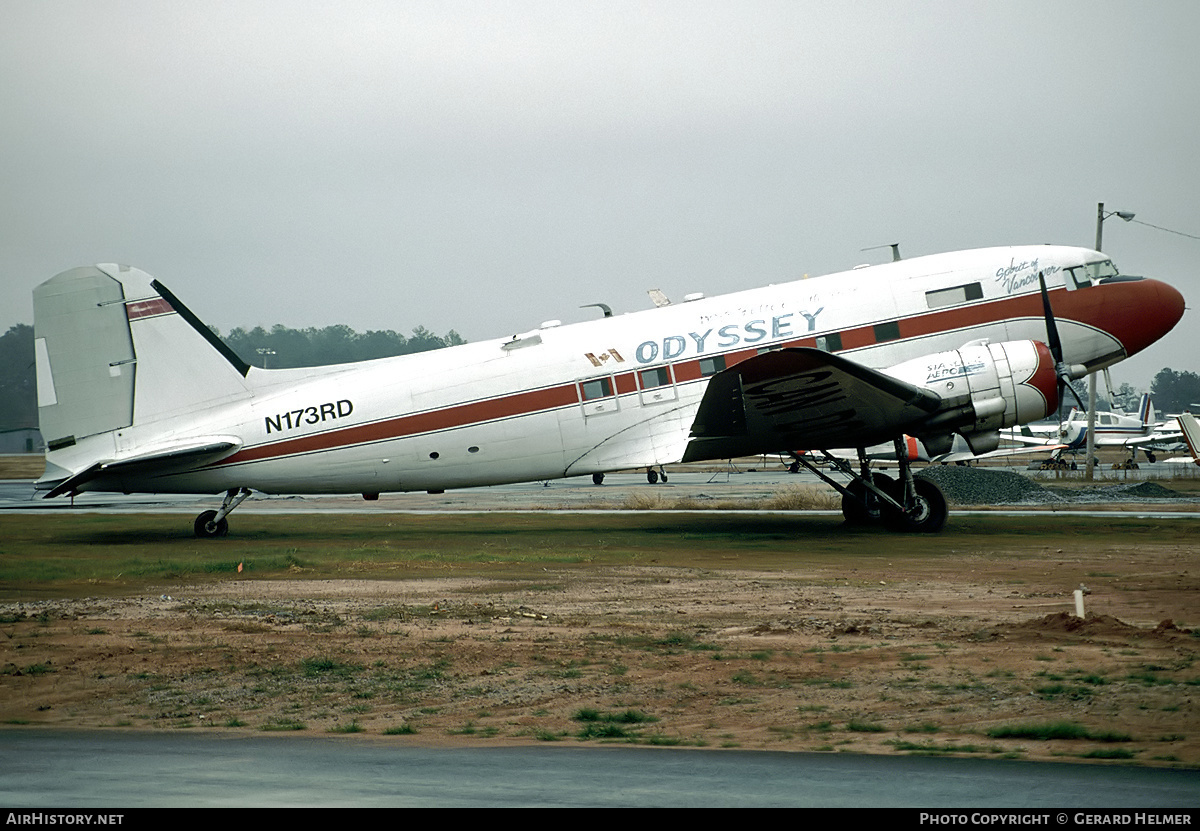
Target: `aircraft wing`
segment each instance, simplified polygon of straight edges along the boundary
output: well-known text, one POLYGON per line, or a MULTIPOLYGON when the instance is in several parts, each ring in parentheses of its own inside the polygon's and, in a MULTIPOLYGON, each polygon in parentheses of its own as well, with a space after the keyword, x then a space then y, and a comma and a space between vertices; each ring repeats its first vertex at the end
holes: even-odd
POLYGON ((1027 435, 1017 429, 1011 429, 1000 431, 1000 439, 1018 444, 1030 446, 1038 450, 1061 446, 1057 433, 1053 435, 1046 434, 1042 435, 1027 435))
POLYGON ((51 487, 46 498, 76 491, 84 484, 99 479, 118 480, 124 477, 135 475, 141 477, 170 474, 217 461, 239 450, 243 442, 235 438, 218 437, 189 444, 164 447, 119 459, 98 462, 61 480, 42 478, 37 484, 42 487, 51 487))
POLYGON ((794 348, 763 353, 713 375, 697 411, 684 461, 750 455, 786 448, 810 449, 867 446, 887 441, 924 424, 943 407, 943 399, 935 393, 830 353, 811 348, 794 348))
POLYGON ((1175 433, 1173 434, 1155 434, 1147 436, 1126 439, 1120 442, 1121 446, 1131 447, 1154 446, 1160 445, 1164 446, 1182 441, 1183 437, 1183 433, 1175 433))
POLYGON ((1045 445, 1002 448, 977 455, 968 451, 961 451, 953 452, 934 457, 930 461, 937 463, 952 463, 962 461, 974 461, 991 458, 1006 458, 1012 456, 1051 452, 1069 448, 1067 444, 1049 444, 1045 445))

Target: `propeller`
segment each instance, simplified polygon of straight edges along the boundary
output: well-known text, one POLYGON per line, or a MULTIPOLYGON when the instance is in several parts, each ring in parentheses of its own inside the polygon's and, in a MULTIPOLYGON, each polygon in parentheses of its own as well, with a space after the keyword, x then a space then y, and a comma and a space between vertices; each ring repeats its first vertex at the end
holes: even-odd
POLYGON ((1069 389, 1077 401, 1082 412, 1087 410, 1078 393, 1070 382, 1073 380, 1069 365, 1064 360, 1061 341, 1058 332, 1043 273, 1039 271, 1038 277, 1047 331, 1047 345, 1055 362, 1055 372, 1058 379, 1059 421, 1061 426, 1062 420, 1063 388, 1069 389))

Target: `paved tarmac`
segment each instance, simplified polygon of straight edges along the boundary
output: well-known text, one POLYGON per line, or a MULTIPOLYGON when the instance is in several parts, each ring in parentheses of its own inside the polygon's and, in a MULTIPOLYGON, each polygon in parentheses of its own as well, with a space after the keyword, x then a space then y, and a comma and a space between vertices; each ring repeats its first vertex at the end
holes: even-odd
POLYGON ((0 804, 6 809, 90 808, 283 806, 428 807, 885 807, 1062 810, 1140 809, 1172 814, 1194 810, 1200 802, 1200 771, 930 757, 539 745, 530 747, 441 749, 407 746, 401 741, 347 737, 208 735, 197 732, 63 731, 9 728, 0 730, 0 804))
MULTIPOLYGON (((774 469, 683 470, 669 473, 668 481, 650 485, 644 472, 607 474, 602 485, 594 485, 590 476, 546 481, 459 489, 436 494, 422 492, 382 494, 377 501, 367 501, 358 495, 255 495, 237 509, 237 513, 314 511, 365 513, 403 511, 460 511, 575 509, 613 509, 634 494, 656 496, 666 501, 690 497, 706 500, 760 498, 798 484, 817 484, 817 479, 808 473, 790 474, 776 463, 774 469)), ((102 509, 109 511, 195 512, 219 506, 221 495, 84 493, 72 498, 43 499, 26 480, 0 480, 0 511, 44 511, 70 509, 102 509)))
MULTIPOLYGON (((255 495, 237 508, 235 513, 302 512, 364 513, 517 510, 625 510, 630 499, 640 500, 643 507, 657 500, 664 507, 686 498, 701 506, 722 501, 761 499, 800 485, 826 487, 811 472, 789 473, 776 458, 737 461, 727 465, 689 465, 668 470, 668 481, 650 485, 644 472, 608 473, 602 485, 596 486, 589 477, 460 489, 434 495, 422 492, 383 494, 377 501, 366 501, 357 495, 255 495)), ((26 480, 0 480, 0 512, 39 512, 71 509, 111 512, 197 513, 220 506, 221 495, 132 494, 86 493, 70 498, 43 499, 26 480)), ((1180 474, 1179 466, 1143 463, 1137 471, 1104 471, 1102 485, 1159 478, 1169 488, 1171 476, 1180 474)), ((1004 468, 1030 475, 1045 486, 1080 479, 1081 474, 1058 476, 1052 472, 1030 473, 1022 466, 1004 468)))

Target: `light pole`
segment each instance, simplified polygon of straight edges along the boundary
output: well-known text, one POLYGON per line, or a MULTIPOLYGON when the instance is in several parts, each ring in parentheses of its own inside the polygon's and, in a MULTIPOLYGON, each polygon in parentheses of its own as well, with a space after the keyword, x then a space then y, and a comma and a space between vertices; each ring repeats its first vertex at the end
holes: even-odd
MULTIPOLYGON (((1093 371, 1088 377, 1088 403, 1086 453, 1085 478, 1088 482, 1094 479, 1094 440, 1096 393, 1096 375, 1093 371)), ((1096 251, 1101 252, 1103 224, 1105 219, 1114 215, 1127 222, 1134 218, 1135 213, 1124 211, 1104 212, 1104 202, 1098 203, 1095 247, 1096 251)))
POLYGON ((1104 203, 1098 203, 1095 251, 1101 251, 1103 223, 1105 219, 1114 215, 1127 222, 1131 221, 1135 215, 1133 212, 1117 211, 1104 212, 1104 203))

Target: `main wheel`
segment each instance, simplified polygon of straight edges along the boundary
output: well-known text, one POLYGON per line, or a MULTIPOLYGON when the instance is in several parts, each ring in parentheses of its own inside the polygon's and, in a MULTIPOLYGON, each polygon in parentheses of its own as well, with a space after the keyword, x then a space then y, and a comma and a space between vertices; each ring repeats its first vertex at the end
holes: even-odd
POLYGON ((647 480, 649 484, 657 484, 659 480, 659 475, 657 471, 651 470, 647 470, 647 480))
MULTIPOLYGON (((847 488, 849 494, 842 495, 842 510, 846 523, 854 525, 865 525, 877 522, 882 518, 882 504, 877 496, 867 488, 861 480, 855 479, 847 488)), ((883 473, 875 472, 871 474, 873 484, 886 493, 891 493, 895 480, 883 473)))
MULTIPOLYGON (((915 498, 913 506, 908 511, 898 511, 890 506, 886 506, 884 512, 884 521, 891 530, 918 533, 936 533, 943 528, 948 516, 948 507, 944 496, 939 487, 930 480, 918 477, 914 479, 915 498)), ((898 503, 903 501, 903 484, 896 482, 892 494, 898 503)))
POLYGON ((602 485, 605 477, 604 473, 594 473, 592 476, 592 480, 595 485, 602 485))
POLYGON ((194 522, 194 533, 197 538, 214 538, 227 536, 228 526, 227 518, 223 517, 218 521, 214 522, 218 511, 210 510, 200 513, 194 522))

